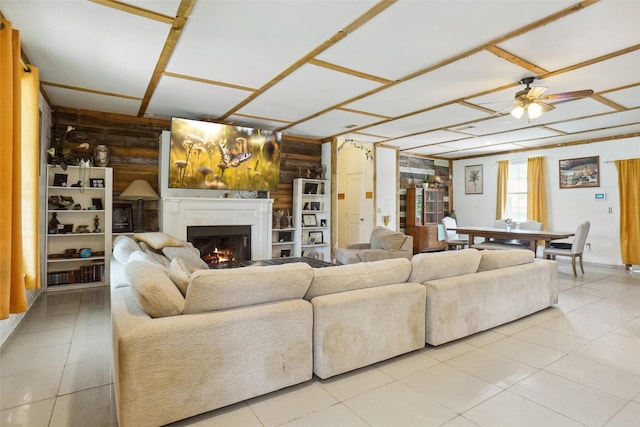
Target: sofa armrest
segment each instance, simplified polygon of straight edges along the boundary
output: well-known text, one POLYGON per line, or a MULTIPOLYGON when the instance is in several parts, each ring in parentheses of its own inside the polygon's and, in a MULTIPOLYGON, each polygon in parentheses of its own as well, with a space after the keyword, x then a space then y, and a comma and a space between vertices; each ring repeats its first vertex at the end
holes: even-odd
POLYGON ((413 255, 413 251, 398 250, 372 249, 367 249, 358 251, 358 255, 363 262, 369 262, 382 260, 386 259, 403 258, 411 259, 413 255))

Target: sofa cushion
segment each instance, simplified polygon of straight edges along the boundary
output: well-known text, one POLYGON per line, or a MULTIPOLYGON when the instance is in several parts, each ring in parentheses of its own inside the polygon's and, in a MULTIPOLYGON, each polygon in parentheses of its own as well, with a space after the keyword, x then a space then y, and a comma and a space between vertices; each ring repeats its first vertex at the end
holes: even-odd
POLYGON ((190 279, 190 273, 182 265, 178 258, 174 258, 170 263, 169 272, 169 277, 179 289, 183 296, 185 296, 187 291, 190 279))
POLYGON ((373 287, 382 286, 406 282, 411 270, 411 262, 405 258, 397 258, 365 263, 361 263, 314 269, 314 273, 313 280, 304 298, 310 300, 317 296, 373 287))
POLYGON ((156 266, 165 269, 168 267, 164 263, 160 262, 153 256, 141 250, 133 252, 129 257, 129 262, 136 261, 149 263, 156 266))
POLYGON ((383 227, 375 227, 370 236, 370 248, 374 249, 397 250, 401 248, 405 240, 406 236, 402 233, 393 231, 383 227))
POLYGON ((126 264, 128 261, 130 256, 133 252, 141 250, 141 249, 137 242, 131 238, 127 236, 121 235, 122 236, 117 236, 113 243, 113 256, 116 260, 122 264, 126 264))
POLYGON ((290 299, 301 299, 306 293, 314 274, 313 269, 307 264, 302 262, 281 265, 246 268, 201 270, 192 273, 186 295, 184 313, 194 313, 227 309, 290 299))
POLYGON ((169 268, 170 261, 161 252, 157 252, 144 242, 139 243, 141 249, 149 258, 153 260, 160 265, 166 268, 169 268))
POLYGON ((187 242, 176 238, 166 233, 160 232, 149 232, 145 233, 138 233, 134 234, 134 239, 144 242, 154 249, 159 250, 167 246, 178 247, 184 246, 187 242))
POLYGON ((133 260, 127 263, 125 267, 125 273, 130 284, 133 296, 140 307, 151 317, 156 318, 179 315, 182 314, 184 306, 184 299, 177 287, 162 268, 146 262, 133 260))
POLYGON ((167 246, 162 248, 161 251, 169 260, 173 260, 175 258, 179 256, 190 256, 194 255, 198 258, 200 258, 200 252, 197 248, 193 247, 192 242, 188 242, 183 246, 179 247, 167 246))
POLYGON ((411 273, 408 281, 422 283, 426 281, 473 273, 477 271, 480 262, 481 256, 480 252, 475 249, 465 249, 457 251, 447 251, 435 253, 425 253, 414 255, 411 261, 412 267, 411 273))
POLYGON ((526 249, 509 249, 507 250, 496 250, 498 251, 491 250, 481 251, 481 258, 478 271, 486 271, 518 265, 534 262, 535 256, 533 251, 526 249))

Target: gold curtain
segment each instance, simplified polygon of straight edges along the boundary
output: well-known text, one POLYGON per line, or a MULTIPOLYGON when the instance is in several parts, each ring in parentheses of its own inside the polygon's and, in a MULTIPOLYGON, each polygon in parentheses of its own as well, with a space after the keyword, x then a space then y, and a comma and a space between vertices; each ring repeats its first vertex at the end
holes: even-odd
POLYGON ((620 243, 621 255, 623 263, 629 265, 640 265, 640 158, 635 159, 619 160, 615 161, 618 172, 618 182, 620 202, 620 243))
POLYGON ((509 162, 506 160, 498 161, 497 190, 496 217, 496 221, 505 217, 507 196, 507 190, 508 174, 509 162))
POLYGON ((3 202, 3 206, 0 210, 0 319, 5 319, 12 313, 26 312, 27 306, 25 290, 39 288, 38 197, 38 73, 36 67, 29 67, 32 73, 26 72, 20 62, 20 46, 19 31, 13 29, 10 22, 2 18, 0 26, 0 107, 0 156, 6 161, 0 162, 0 198, 3 202))
POLYGON ((527 219, 537 221, 542 223, 542 229, 547 230, 548 221, 547 206, 547 196, 545 162, 544 156, 528 158, 527 167, 527 184, 528 188, 527 201, 527 219))

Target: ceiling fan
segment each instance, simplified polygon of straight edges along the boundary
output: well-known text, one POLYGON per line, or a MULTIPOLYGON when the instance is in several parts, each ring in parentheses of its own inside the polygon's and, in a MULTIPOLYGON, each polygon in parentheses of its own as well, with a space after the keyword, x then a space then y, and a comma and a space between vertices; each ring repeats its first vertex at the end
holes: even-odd
POLYGON ((541 95, 548 89, 542 86, 530 86, 536 77, 525 77, 518 82, 521 84, 525 84, 526 88, 516 93, 512 108, 510 113, 516 118, 521 118, 526 110, 529 120, 537 119, 544 112, 553 110, 556 106, 542 101, 559 100, 553 104, 556 104, 590 96, 594 93, 591 89, 552 94, 544 96, 541 95))

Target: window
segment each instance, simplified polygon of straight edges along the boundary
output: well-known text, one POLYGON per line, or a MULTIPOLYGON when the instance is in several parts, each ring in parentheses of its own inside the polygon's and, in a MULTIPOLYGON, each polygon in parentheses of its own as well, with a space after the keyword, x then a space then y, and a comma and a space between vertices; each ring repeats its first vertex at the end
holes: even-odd
POLYGON ((507 184, 506 217, 518 222, 523 222, 527 220, 527 160, 509 161, 508 181, 507 184))

